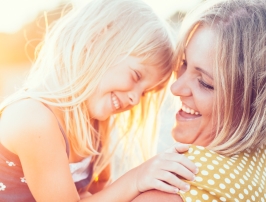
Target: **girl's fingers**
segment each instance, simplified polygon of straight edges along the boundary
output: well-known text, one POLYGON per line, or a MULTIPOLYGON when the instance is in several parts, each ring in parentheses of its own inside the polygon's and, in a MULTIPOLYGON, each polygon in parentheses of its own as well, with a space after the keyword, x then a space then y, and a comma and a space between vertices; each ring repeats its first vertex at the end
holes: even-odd
POLYGON ((160 180, 155 179, 153 183, 153 188, 161 191, 171 193, 176 193, 176 195, 179 191, 179 189, 164 182, 160 180))
POLYGON ((169 153, 177 153, 175 152, 181 153, 186 152, 189 148, 190 145, 189 144, 185 144, 177 142, 178 143, 176 143, 164 152, 169 153))
POLYGON ((197 166, 190 160, 185 156, 181 154, 175 153, 164 153, 159 155, 159 161, 165 162, 161 164, 163 166, 167 164, 169 164, 164 160, 171 162, 175 162, 185 167, 189 170, 194 174, 197 174, 199 170, 197 166))
POLYGON ((161 169, 172 173, 179 176, 180 177, 181 177, 188 180, 193 181, 195 180, 195 174, 193 173, 188 169, 182 165, 176 162, 169 161, 165 161, 165 162, 161 168, 161 169))
POLYGON ((176 151, 176 152, 181 153, 186 152, 189 148, 190 144, 176 143, 174 146, 174 147, 176 151))
POLYGON ((176 176, 172 173, 167 171, 162 170, 158 172, 156 178, 161 181, 168 183, 170 185, 174 186, 174 187, 179 189, 180 190, 185 191, 189 191, 190 187, 191 186, 187 183, 181 180, 176 176))

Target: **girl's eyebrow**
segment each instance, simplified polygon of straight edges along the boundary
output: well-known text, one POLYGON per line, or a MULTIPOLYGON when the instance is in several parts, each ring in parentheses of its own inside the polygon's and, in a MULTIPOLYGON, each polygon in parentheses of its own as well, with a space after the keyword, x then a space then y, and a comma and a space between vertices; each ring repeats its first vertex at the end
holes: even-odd
POLYGON ((208 74, 210 73, 205 70, 199 67, 195 67, 196 70, 204 74, 209 77, 209 78, 213 80, 213 76, 212 78, 211 74, 208 74))

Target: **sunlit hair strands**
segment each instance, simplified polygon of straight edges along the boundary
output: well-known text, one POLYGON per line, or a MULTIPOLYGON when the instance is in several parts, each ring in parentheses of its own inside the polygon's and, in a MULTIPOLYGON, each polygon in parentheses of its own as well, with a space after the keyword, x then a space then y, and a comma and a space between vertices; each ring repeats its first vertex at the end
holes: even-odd
POLYGON ((205 26, 211 28, 215 34, 216 38, 216 42, 214 45, 216 57, 214 58, 213 69, 215 101, 213 113, 217 114, 218 119, 212 121, 217 130, 213 141, 208 147, 224 154, 233 154, 251 147, 251 146, 258 147, 265 143, 266 123, 266 19, 266 2, 263 0, 256 0, 252 1, 246 0, 228 0, 216 1, 206 1, 196 12, 192 11, 185 19, 181 28, 178 40, 177 65, 180 66, 186 45, 190 37, 198 26, 205 26))
POLYGON ((174 47, 174 43, 171 32, 166 23, 158 17, 149 6, 139 0, 95 0, 80 8, 74 8, 54 24, 48 32, 42 44, 36 61, 22 90, 11 97, 1 105, 1 111, 6 105, 26 97, 30 97, 52 106, 59 106, 64 113, 64 123, 69 141, 75 152, 81 156, 93 155, 108 156, 99 162, 97 166, 100 170, 109 162, 110 156, 106 155, 109 149, 109 136, 114 124, 126 126, 122 130, 128 132, 132 130, 145 133, 137 134, 141 143, 143 150, 150 154, 154 149, 152 142, 156 139, 154 127, 159 108, 163 98, 164 91, 153 94, 148 92, 141 100, 139 105, 130 111, 109 120, 98 122, 98 133, 92 122, 85 103, 86 99, 95 91, 103 75, 111 66, 116 65, 117 58, 122 55, 136 56, 143 58, 143 63, 157 68, 161 78, 160 83, 151 90, 156 91, 162 89, 166 84, 172 72, 172 58, 174 47), (101 150, 99 147, 101 141, 101 150))

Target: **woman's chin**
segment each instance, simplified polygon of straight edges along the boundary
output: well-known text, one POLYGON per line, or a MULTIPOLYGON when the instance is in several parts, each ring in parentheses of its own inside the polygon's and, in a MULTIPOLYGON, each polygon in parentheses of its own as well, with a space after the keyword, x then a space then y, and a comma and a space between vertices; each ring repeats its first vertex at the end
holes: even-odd
POLYGON ((215 134, 209 130, 199 131, 197 127, 182 127, 177 123, 175 127, 172 130, 172 136, 175 141, 187 144, 193 144, 206 147, 207 146, 213 141, 214 135, 210 135, 213 134, 215 134))
POLYGON ((199 131, 199 124, 201 123, 195 120, 193 121, 188 122, 188 121, 183 122, 179 122, 177 121, 175 126, 173 127, 172 132, 172 137, 173 137, 175 141, 189 144, 193 144, 198 137, 199 131), (190 124, 193 122, 195 124, 190 124))
POLYGON ((193 139, 191 136, 192 135, 191 133, 186 131, 187 130, 184 130, 176 125, 172 130, 172 135, 173 139, 177 142, 180 142, 188 144, 192 144, 193 142, 194 137, 193 139))

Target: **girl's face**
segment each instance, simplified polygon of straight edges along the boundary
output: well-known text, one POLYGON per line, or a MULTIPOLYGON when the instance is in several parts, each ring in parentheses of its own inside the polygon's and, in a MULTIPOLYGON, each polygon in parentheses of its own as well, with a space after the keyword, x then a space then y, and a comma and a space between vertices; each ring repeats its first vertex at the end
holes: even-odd
POLYGON ((90 116, 95 119, 99 120, 103 120, 107 119, 110 115, 128 110, 139 103, 142 95, 150 89, 154 87, 161 80, 160 74, 158 74, 158 68, 141 64, 141 58, 133 57, 134 56, 129 56, 118 64, 108 69, 104 75, 97 89, 88 99, 88 105, 90 116))
POLYGON ((215 40, 213 31, 207 27, 200 27, 195 31, 186 48, 184 62, 178 73, 178 79, 171 85, 171 91, 175 96, 179 96, 182 103, 182 108, 176 113, 176 124, 172 131, 172 135, 176 141, 190 144, 194 144, 203 146, 207 146, 213 139, 214 134, 213 129, 214 127, 212 121, 216 115, 212 113, 213 101, 214 101, 213 74, 214 42, 215 40))

